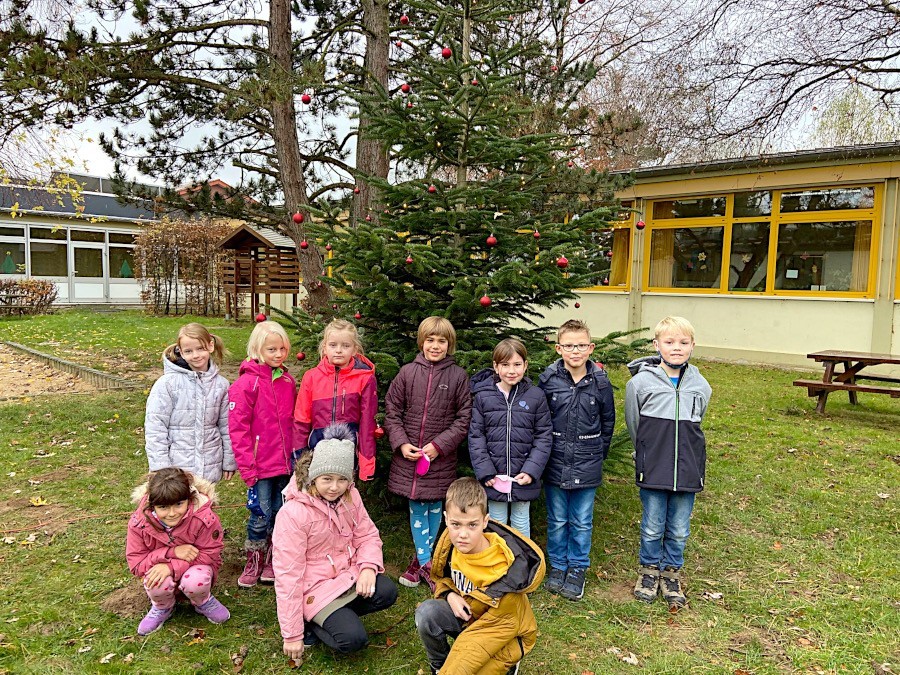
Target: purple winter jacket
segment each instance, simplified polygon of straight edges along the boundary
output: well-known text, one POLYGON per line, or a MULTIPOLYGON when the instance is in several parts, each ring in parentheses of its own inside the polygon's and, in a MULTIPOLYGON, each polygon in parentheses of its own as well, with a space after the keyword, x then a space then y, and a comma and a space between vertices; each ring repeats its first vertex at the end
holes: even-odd
POLYGON ((468 377, 464 369, 458 366, 451 355, 436 363, 429 362, 420 351, 412 363, 404 365, 391 383, 385 399, 385 426, 393 452, 388 487, 391 492, 414 500, 434 501, 443 499, 449 486, 457 478, 457 447, 466 437, 471 417, 471 396, 468 377), (424 476, 415 475, 415 462, 404 458, 399 448, 406 442, 421 448, 431 441, 440 453, 424 476))
POLYGON ((293 450, 299 447, 296 426, 293 415, 297 389, 295 380, 282 365, 282 374, 273 380, 273 372, 270 366, 246 358, 241 364, 239 377, 229 388, 229 428, 235 460, 241 477, 248 486, 252 486, 260 479, 289 474, 291 470, 290 458, 293 450))

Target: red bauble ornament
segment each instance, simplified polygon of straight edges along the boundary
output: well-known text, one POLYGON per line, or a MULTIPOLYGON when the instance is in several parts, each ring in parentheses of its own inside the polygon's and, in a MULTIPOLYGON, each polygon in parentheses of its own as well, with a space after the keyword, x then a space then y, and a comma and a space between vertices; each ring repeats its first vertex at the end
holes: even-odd
POLYGON ((427 189, 429 193, 433 193, 432 194, 436 192, 436 186, 432 185, 429 185, 427 189))
POLYGON ((332 249, 332 245, 330 244, 326 244, 325 249, 327 251, 331 251, 332 249))
POLYGON ((605 254, 607 258, 612 258, 613 256, 613 251, 611 250, 607 250, 605 254))
POLYGON ((376 427, 373 431, 373 436, 374 436, 376 440, 381 438, 385 435, 385 431, 384 430, 380 425, 376 425, 376 427))
POLYGON ((399 48, 402 47, 402 41, 398 40, 395 42, 395 46, 399 48))
POLYGON ((636 228, 639 230, 643 230, 645 227, 645 223, 643 220, 639 220, 636 224, 636 228))
POLYGON ((568 267, 569 262, 568 259, 564 256, 559 257, 556 262, 557 265, 560 269, 564 269, 568 267))
POLYGON ((586 0, 578 0, 578 3, 581 4, 585 4, 586 0))
POLYGON ((301 96, 301 100, 303 104, 307 105, 311 103, 311 96, 308 94, 306 94, 305 93, 301 96))
POLYGON ((577 310, 581 306, 579 302, 575 302, 574 305, 574 306, 577 310))
POLYGON ((371 215, 366 215, 365 219, 367 223, 372 221, 372 219, 371 215))
POLYGON ((407 102, 406 107, 409 109, 414 107, 414 104, 410 101, 411 102, 407 102))
POLYGON ((413 260, 412 256, 410 255, 409 254, 405 260, 405 261, 407 265, 412 264, 413 260))
POLYGON ((401 90, 404 94, 408 94, 411 90, 411 86, 407 83, 403 83, 400 88, 401 90))
POLYGON ((570 160, 567 162, 567 166, 570 168, 572 168, 574 166, 574 162, 570 160))
POLYGON ((306 356, 305 352, 301 352, 296 353, 296 360, 301 361, 305 360, 306 356))
POLYGON ((486 295, 485 295, 480 298, 480 303, 482 307, 486 307, 490 306, 492 301, 490 297, 486 295))
POLYGON ((336 304, 332 304, 332 308, 333 310, 337 310, 338 309, 338 305, 336 304))
POLYGON ((305 217, 302 213, 298 212, 297 212, 293 214, 292 219, 294 223, 299 224, 305 221, 305 217))
POLYGON ((399 20, 400 24, 405 26, 409 24, 410 20, 408 16, 404 14, 404 15, 401 16, 399 20))
POLYGON ((535 230, 533 234, 534 239, 540 239, 541 236, 539 231, 537 230, 535 230))
POLYGON ((492 234, 486 239, 486 242, 487 246, 492 247, 497 245, 498 241, 496 237, 492 234))
POLYGON ((360 189, 359 187, 355 187, 353 191, 355 195, 356 194, 360 194, 360 189))
POLYGON ((305 239, 301 241, 300 246, 301 249, 304 250, 308 249, 309 245, 308 243, 305 239))
POLYGON ((609 279, 610 278, 603 278, 601 282, 603 286, 608 286, 610 282, 609 279))
POLYGON ((550 69, 552 73, 553 72, 557 72, 558 70, 558 66, 556 65, 552 65, 550 69))
POLYGON ((358 320, 362 318, 362 316, 360 312, 356 312, 354 315, 354 318, 358 320))
POLYGON ((479 82, 476 78, 473 78, 471 82, 472 86, 476 86, 480 83, 479 82))
POLYGON ((444 59, 449 59, 451 58, 453 54, 452 49, 448 47, 444 47, 442 50, 441 54, 444 59))
POLYGON ((267 317, 264 313, 260 313, 256 315, 255 320, 258 323, 266 321, 267 317))

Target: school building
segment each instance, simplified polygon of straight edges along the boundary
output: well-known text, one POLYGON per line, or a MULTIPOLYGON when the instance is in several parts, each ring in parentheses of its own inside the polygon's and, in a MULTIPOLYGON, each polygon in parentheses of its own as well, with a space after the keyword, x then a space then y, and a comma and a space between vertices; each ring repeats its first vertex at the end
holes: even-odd
POLYGON ((634 171, 634 184, 617 195, 633 210, 600 238, 610 243, 609 267, 598 279, 598 285, 581 291, 577 304, 548 312, 548 322, 556 325, 570 317, 583 317, 597 336, 616 330, 653 327, 659 319, 672 313, 690 318, 697 330, 697 355, 774 364, 812 366, 805 354, 826 349, 900 354, 900 209, 898 191, 900 176, 900 142, 793 152, 742 159, 655 167, 634 171))

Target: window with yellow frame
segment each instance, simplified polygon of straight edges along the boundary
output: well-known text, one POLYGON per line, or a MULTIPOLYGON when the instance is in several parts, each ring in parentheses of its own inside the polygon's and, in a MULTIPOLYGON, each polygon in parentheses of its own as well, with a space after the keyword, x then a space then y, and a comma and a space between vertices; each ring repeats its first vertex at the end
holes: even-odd
POLYGON ((634 221, 633 202, 623 201, 616 219, 607 227, 597 229, 591 232, 591 244, 603 254, 589 265, 594 284, 585 290, 628 290, 630 281, 629 276, 630 270, 632 226, 634 221))
POLYGON ((882 195, 882 186, 864 185, 753 191, 728 194, 657 200, 650 202, 646 242, 648 265, 644 271, 644 287, 652 291, 810 296, 872 297, 874 289, 874 257, 872 247, 882 195))

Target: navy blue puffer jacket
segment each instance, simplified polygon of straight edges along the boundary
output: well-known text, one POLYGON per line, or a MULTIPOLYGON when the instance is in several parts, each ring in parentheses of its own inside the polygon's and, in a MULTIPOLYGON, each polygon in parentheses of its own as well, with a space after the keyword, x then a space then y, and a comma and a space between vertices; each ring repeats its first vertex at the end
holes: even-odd
POLYGON ((539 379, 539 387, 545 391, 552 417, 553 433, 553 449, 543 478, 546 483, 564 489, 579 489, 599 486, 602 480, 603 462, 607 456, 615 424, 615 411, 612 387, 604 370, 588 360, 586 375, 576 384, 561 359, 546 368, 539 379))
POLYGON ((471 381, 473 400, 472 418, 469 430, 469 451, 477 479, 483 483, 500 474, 514 476, 523 472, 532 477, 533 482, 525 487, 513 482, 511 494, 503 494, 487 486, 488 499, 495 501, 532 501, 540 495, 541 485, 540 479, 549 458, 552 442, 550 413, 544 393, 526 378, 513 387, 507 399, 497 387, 497 377, 493 369, 485 369, 474 375, 471 381))

